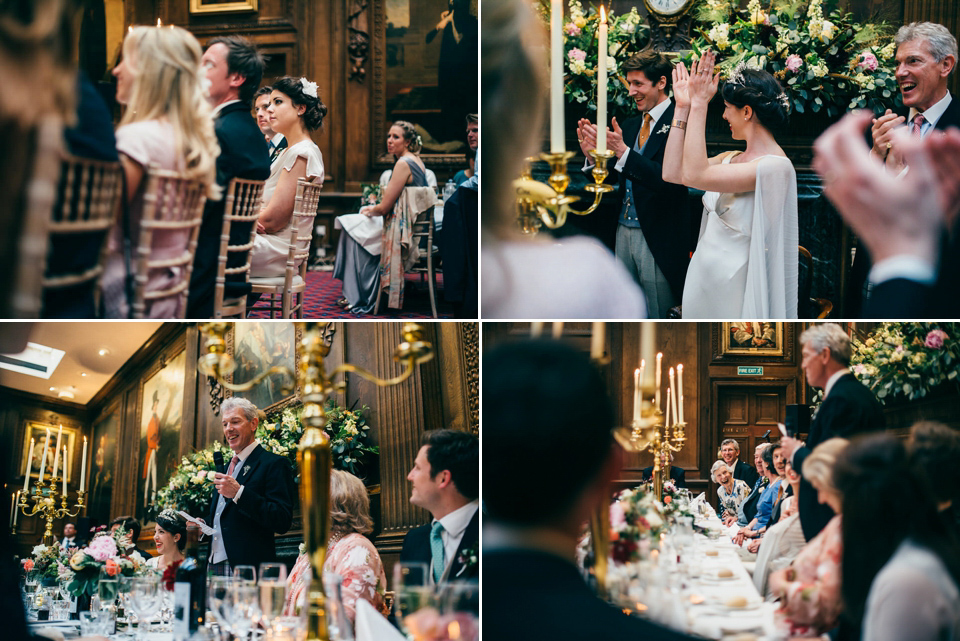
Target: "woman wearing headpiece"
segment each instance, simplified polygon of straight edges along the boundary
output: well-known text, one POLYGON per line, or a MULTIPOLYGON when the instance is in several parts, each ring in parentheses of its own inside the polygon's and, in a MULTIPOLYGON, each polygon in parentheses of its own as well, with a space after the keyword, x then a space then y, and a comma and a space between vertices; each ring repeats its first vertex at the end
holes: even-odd
MULTIPOLYGON (((356 603, 358 599, 367 600, 378 610, 386 614, 384 596, 386 581, 383 564, 375 547, 365 535, 373 531, 373 522, 369 512, 369 496, 361 480, 347 471, 333 470, 331 474, 330 499, 331 534, 327 546, 327 553, 323 568, 324 573, 334 573, 341 576, 341 593, 344 609, 350 621, 354 622, 356 615, 356 603)), ((303 607, 307 587, 311 579, 310 561, 307 553, 301 553, 287 581, 289 586, 285 613, 291 615, 303 607)))
POLYGON ((770 131, 787 124, 789 101, 776 79, 766 71, 737 67, 723 87, 724 120, 728 122, 734 140, 746 140, 746 151, 725 152, 709 159, 706 152, 705 129, 708 105, 717 91, 719 77, 714 75, 714 54, 709 51, 687 71, 682 62, 674 69, 673 84, 676 109, 667 144, 663 169, 664 180, 704 190, 704 210, 697 247, 687 271, 682 300, 682 317, 687 318, 797 318, 798 290, 798 238, 796 173, 792 164, 770 131))
POLYGON ((157 516, 154 540, 158 555, 147 560, 147 566, 163 572, 169 566, 184 560, 183 550, 186 544, 186 534, 187 528, 186 521, 176 512, 170 509, 165 509, 157 516))

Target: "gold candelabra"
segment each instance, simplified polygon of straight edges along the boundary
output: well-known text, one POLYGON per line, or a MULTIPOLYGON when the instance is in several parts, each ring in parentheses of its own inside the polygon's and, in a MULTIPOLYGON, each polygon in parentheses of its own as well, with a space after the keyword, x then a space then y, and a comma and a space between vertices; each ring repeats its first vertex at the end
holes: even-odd
MULTIPOLYGON (((672 421, 669 425, 664 422, 664 413, 649 400, 644 400, 640 412, 640 416, 632 421, 630 428, 619 428, 613 433, 616 439, 626 451, 636 453, 649 450, 654 456, 653 471, 652 477, 655 495, 658 499, 662 497, 664 473, 669 474, 669 463, 671 454, 682 449, 686 440, 685 432, 686 422, 672 421)), ((644 386, 644 398, 654 392, 654 387, 644 386)))
POLYGON ((234 384, 222 379, 237 367, 226 351, 225 335, 230 325, 222 323, 206 323, 201 329, 207 337, 205 345, 206 353, 198 360, 198 370, 205 375, 211 376, 227 389, 238 391, 248 390, 265 377, 274 372, 283 372, 298 383, 302 390, 304 434, 298 446, 298 462, 301 476, 300 493, 304 522, 305 547, 311 566, 311 580, 308 594, 307 641, 329 641, 326 596, 323 589, 322 574, 330 531, 330 474, 332 466, 332 454, 329 439, 322 429, 327 425, 324 404, 330 395, 345 390, 346 381, 334 382, 338 375, 353 372, 381 387, 396 385, 408 379, 419 365, 433 358, 433 346, 423 339, 424 329, 416 323, 405 323, 402 329, 402 341, 394 353, 394 360, 404 365, 404 371, 396 377, 383 379, 356 365, 343 363, 327 373, 324 360, 330 351, 333 333, 331 323, 302 323, 301 353, 295 374, 285 367, 273 367, 245 384, 234 384))
MULTIPOLYGON (((55 519, 67 517, 73 518, 77 516, 85 506, 84 498, 85 492, 81 487, 77 492, 77 500, 73 507, 73 512, 68 505, 67 492, 57 490, 59 476, 55 475, 46 480, 37 482, 33 486, 32 491, 22 492, 17 507, 24 516, 40 515, 45 521, 45 529, 42 539, 43 545, 50 545, 54 544, 53 523, 55 519), (31 506, 28 495, 32 495, 33 504, 31 506), (58 497, 60 505, 57 507, 58 497)), ((13 532, 15 535, 16 529, 13 525, 13 532)))
POLYGON ((594 162, 592 173, 594 182, 586 185, 585 190, 594 194, 594 202, 586 210, 577 210, 571 206, 580 197, 565 195, 570 182, 566 164, 576 154, 568 151, 540 154, 540 158, 550 165, 551 173, 547 185, 533 179, 531 165, 537 158, 528 158, 523 173, 514 183, 517 195, 518 224, 522 233, 526 235, 536 235, 543 224, 553 230, 564 225, 568 214, 587 215, 596 210, 604 194, 613 191, 613 187, 604 183, 608 173, 607 164, 615 155, 610 151, 600 152, 595 149, 588 152, 594 162))

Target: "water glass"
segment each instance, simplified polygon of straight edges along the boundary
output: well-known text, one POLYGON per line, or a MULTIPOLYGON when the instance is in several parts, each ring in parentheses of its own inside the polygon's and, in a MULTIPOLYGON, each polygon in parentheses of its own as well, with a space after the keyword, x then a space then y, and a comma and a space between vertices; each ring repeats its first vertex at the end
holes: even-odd
POLYGON ((151 576, 147 577, 137 577, 133 580, 129 604, 136 615, 139 622, 139 629, 141 636, 150 619, 160 609, 160 582, 158 578, 151 576))
POLYGON ((61 621, 69 620, 71 601, 60 599, 55 599, 52 603, 52 607, 51 616, 52 620, 61 621))
POLYGON ((261 616, 257 587, 240 582, 230 586, 221 605, 222 612, 225 623, 231 633, 236 637, 246 638, 253 627, 259 623, 261 616))
POLYGON ((407 628, 404 622, 404 618, 423 608, 427 607, 432 604, 434 592, 426 563, 414 562, 397 562, 394 567, 394 580, 395 598, 394 603, 397 622, 403 633, 409 637, 411 633, 407 628))
MULTIPOLYGON (((281 616, 273 619, 272 624, 265 629, 264 641, 305 641, 306 637, 306 627, 303 618, 295 616, 281 616)), ((331 633, 331 641, 336 641, 336 637, 331 633)))
POLYGON ((343 604, 341 591, 342 577, 335 573, 324 573, 322 578, 325 591, 328 622, 328 629, 331 641, 354 641, 353 630, 343 604))
POLYGON ((87 637, 97 636, 102 634, 102 629, 98 610, 84 611, 79 613, 80 619, 80 636, 87 637))

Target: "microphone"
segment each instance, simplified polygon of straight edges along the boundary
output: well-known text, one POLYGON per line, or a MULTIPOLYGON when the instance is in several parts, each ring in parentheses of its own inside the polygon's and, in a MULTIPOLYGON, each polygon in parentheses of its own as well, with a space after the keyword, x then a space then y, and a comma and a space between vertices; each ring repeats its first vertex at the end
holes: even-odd
POLYGON ((225 473, 224 458, 222 452, 216 449, 213 454, 214 461, 217 472, 222 474, 225 473))
MULTIPOLYGON (((769 437, 772 431, 768 429, 764 435, 760 437, 762 439, 768 442, 769 442, 769 437)), ((219 452, 215 452, 215 456, 219 454, 219 452)), ((221 462, 222 460, 222 454, 221 456, 221 462)))

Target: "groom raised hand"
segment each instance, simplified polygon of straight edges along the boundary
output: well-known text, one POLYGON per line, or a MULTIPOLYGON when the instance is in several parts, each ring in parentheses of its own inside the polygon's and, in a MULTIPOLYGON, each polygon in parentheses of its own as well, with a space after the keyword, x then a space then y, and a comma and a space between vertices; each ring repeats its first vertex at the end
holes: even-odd
MULTIPOLYGON (((615 254, 645 292, 650 318, 665 318, 670 308, 680 303, 689 257, 687 187, 663 181, 662 170, 665 144, 673 118, 674 104, 669 95, 673 66, 665 55, 648 51, 631 56, 620 66, 629 86, 629 93, 641 114, 624 122, 621 128, 615 117, 607 134, 608 147, 618 159, 611 172, 618 177, 621 202, 615 254)), ((578 123, 577 134, 581 149, 589 158, 588 152, 596 147, 598 126, 582 118, 578 123)))

